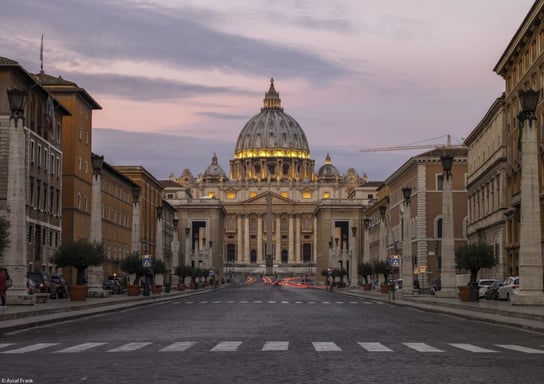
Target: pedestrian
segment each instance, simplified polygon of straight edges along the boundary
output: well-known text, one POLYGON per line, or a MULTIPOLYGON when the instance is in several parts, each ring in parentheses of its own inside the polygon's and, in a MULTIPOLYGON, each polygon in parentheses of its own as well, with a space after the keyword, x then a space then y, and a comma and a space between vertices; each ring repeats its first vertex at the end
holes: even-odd
POLYGON ((5 308, 7 306, 6 299, 6 292, 9 286, 8 285, 8 280, 11 281, 8 272, 6 268, 1 268, 0 271, 0 290, 1 308, 5 308))

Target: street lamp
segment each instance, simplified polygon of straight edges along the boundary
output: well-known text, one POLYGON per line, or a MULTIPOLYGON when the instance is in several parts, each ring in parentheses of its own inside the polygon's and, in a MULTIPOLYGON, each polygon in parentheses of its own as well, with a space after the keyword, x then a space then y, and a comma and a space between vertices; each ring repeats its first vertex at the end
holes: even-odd
POLYGON ((539 161, 539 144, 537 140, 537 128, 535 112, 539 97, 539 91, 528 90, 518 92, 521 108, 518 118, 522 125, 520 134, 521 138, 521 171, 520 202, 519 273, 519 288, 511 298, 511 304, 516 305, 544 305, 542 255, 541 240, 539 161))
POLYGON ((161 206, 157 206, 156 209, 156 213, 159 220, 161 220, 163 211, 163 207, 161 206))
POLYGON ((91 155, 91 160, 94 173, 95 174, 99 174, 103 167, 104 157, 103 155, 101 156, 94 154, 91 155))
POLYGON ((383 221, 385 218, 385 216, 387 207, 385 205, 380 205, 382 206, 379 206, 380 217, 383 221))
POLYGON ((15 120, 16 125, 19 118, 23 115, 26 97, 26 92, 15 87, 11 88, 13 89, 8 89, 7 92, 10 108, 12 112, 12 115, 15 120))

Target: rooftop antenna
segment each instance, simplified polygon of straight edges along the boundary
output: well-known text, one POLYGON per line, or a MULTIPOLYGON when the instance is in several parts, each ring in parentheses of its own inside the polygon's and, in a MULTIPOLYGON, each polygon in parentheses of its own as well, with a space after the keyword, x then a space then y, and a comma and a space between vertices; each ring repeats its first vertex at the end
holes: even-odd
POLYGON ((44 73, 43 68, 43 33, 41 36, 40 59, 40 73, 42 74, 44 73))

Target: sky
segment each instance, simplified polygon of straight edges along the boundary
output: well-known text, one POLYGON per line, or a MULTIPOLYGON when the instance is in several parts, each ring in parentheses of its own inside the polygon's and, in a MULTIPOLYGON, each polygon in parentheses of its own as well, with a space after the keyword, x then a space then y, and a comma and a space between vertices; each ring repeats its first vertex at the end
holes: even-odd
POLYGON ((206 170, 215 152, 222 168, 228 173, 238 135, 247 121, 259 112, 272 77, 285 112, 296 119, 306 134, 317 171, 328 153, 342 175, 350 168, 374 181, 384 180, 410 158, 425 150, 365 152, 361 149, 421 144, 445 144, 449 134, 453 144, 461 144, 480 121, 496 98, 504 91, 504 81, 493 69, 535 0, 250 0, 2 0, 0 16, 0 55, 17 61, 29 72, 38 73, 42 62, 45 73, 75 82, 89 93, 103 108, 93 112, 93 152, 104 155, 110 165, 141 165, 159 179, 180 176, 186 167, 196 176, 206 170), (40 46, 43 34, 43 63, 40 59, 40 46))

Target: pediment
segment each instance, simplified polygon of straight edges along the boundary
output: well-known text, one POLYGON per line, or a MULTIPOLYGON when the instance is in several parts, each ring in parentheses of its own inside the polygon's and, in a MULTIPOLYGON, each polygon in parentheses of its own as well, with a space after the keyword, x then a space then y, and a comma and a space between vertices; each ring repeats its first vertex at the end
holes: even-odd
MULTIPOLYGON (((268 199, 269 191, 267 191, 257 195, 254 197, 242 202, 242 204, 251 205, 262 205, 268 203, 268 199)), ((285 204, 292 204, 293 200, 290 199, 273 192, 270 192, 272 198, 272 205, 285 204)))

